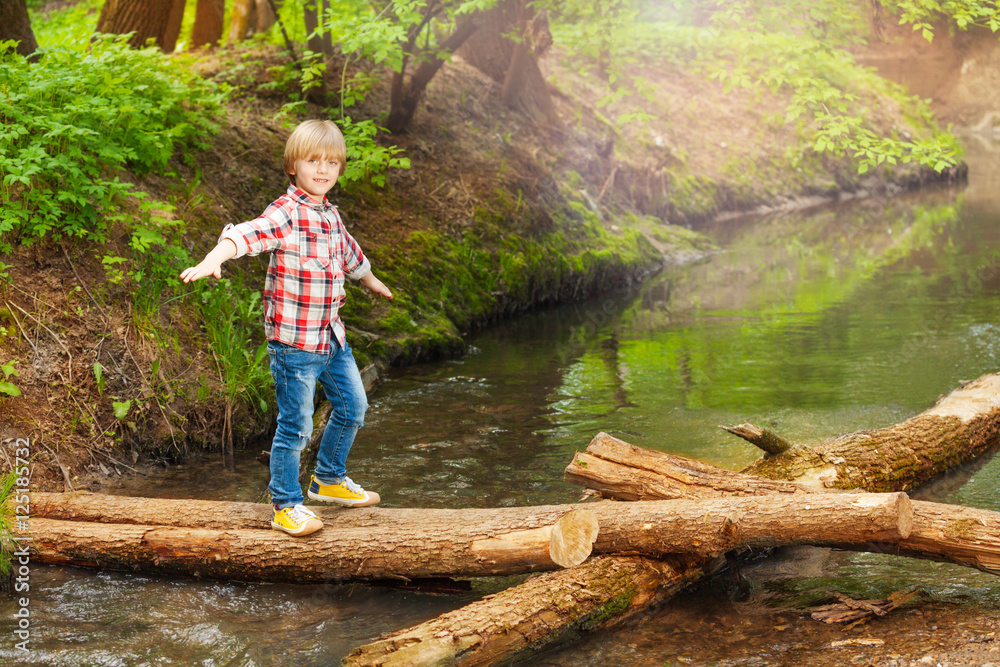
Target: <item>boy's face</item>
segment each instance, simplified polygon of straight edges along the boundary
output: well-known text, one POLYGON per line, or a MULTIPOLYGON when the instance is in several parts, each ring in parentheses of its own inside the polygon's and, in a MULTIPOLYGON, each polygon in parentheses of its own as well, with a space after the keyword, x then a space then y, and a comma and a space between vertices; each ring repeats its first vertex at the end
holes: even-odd
POLYGON ((307 193, 311 198, 318 202, 322 202, 325 195, 335 184, 339 175, 341 166, 338 160, 325 156, 314 156, 296 160, 290 173, 295 179, 296 186, 307 193))

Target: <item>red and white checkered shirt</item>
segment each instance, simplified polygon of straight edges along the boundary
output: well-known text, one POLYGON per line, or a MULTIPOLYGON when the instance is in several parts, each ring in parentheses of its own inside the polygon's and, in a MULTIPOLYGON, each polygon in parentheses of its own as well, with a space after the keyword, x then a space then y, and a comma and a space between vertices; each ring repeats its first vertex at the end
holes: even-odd
POLYGON ((219 240, 227 238, 236 243, 237 257, 271 252, 264 290, 264 324, 266 337, 310 352, 327 353, 331 352, 332 336, 343 346, 346 332, 337 312, 346 300, 345 277, 358 281, 371 271, 370 264, 357 243, 345 228, 337 209, 325 199, 320 204, 292 184, 286 193, 268 206, 261 216, 253 220, 225 226, 219 240))

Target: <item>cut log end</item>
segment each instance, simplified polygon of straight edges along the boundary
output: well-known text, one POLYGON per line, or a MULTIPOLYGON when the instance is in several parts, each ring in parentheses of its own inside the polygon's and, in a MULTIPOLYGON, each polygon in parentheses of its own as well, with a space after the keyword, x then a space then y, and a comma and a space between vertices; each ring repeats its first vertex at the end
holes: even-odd
POLYGON ((549 554, 553 562, 562 567, 570 567, 581 564, 590 556, 599 531, 599 522, 594 513, 587 510, 573 510, 563 516, 553 527, 550 535, 549 554))

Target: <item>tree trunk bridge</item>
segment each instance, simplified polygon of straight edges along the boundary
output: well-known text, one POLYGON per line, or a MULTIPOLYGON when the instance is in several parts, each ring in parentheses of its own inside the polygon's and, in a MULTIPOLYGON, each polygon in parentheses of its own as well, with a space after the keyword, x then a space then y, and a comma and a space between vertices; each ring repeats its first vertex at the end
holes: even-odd
POLYGON ((934 407, 893 427, 838 436, 809 447, 787 443, 781 437, 748 424, 726 429, 767 449, 768 455, 739 473, 662 452, 641 449, 602 433, 566 467, 566 480, 589 488, 607 500, 566 505, 487 509, 318 509, 327 526, 312 536, 298 539, 270 529, 270 507, 262 504, 132 498, 81 493, 32 495, 32 558, 38 561, 183 576, 307 583, 358 580, 491 576, 541 572, 523 583, 422 624, 392 634, 355 650, 343 662, 350 665, 484 665, 512 661, 559 641, 575 631, 605 627, 664 600, 683 587, 719 569, 725 554, 739 548, 807 544, 886 553, 957 563, 1000 575, 1000 513, 912 500, 903 492, 994 449, 1000 439, 1000 375, 986 375, 944 396, 934 407))

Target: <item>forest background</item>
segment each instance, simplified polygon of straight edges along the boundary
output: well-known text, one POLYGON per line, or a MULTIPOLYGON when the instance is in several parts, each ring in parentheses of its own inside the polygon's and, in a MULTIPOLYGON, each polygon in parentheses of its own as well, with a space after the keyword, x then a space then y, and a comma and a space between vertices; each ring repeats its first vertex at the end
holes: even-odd
POLYGON ((863 64, 866 52, 916 38, 925 42, 970 31, 990 38, 1000 25, 997 5, 983 2, 744 1, 720 3, 635 0, 544 2, 403 0, 391 2, 270 0, 82 0, 74 2, 4 1, 0 47, 0 437, 37 442, 34 479, 42 488, 98 488, 104 478, 158 459, 175 460, 201 450, 224 451, 268 441, 274 408, 262 331, 260 294, 266 257, 233 262, 222 280, 183 286, 176 275, 214 245, 223 224, 253 218, 286 187, 279 156, 290 128, 305 118, 332 118, 347 134, 350 159, 333 199, 396 299, 379 304, 351 285, 343 315, 356 356, 369 377, 394 364, 462 352, 464 334, 527 309, 587 297, 713 250, 711 243, 689 228, 716 216, 802 205, 839 197, 892 192, 963 174, 959 144, 922 99, 863 64))

